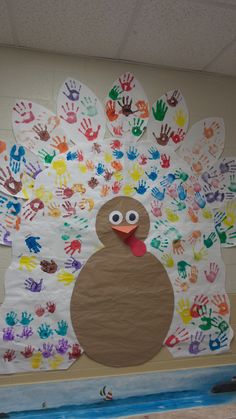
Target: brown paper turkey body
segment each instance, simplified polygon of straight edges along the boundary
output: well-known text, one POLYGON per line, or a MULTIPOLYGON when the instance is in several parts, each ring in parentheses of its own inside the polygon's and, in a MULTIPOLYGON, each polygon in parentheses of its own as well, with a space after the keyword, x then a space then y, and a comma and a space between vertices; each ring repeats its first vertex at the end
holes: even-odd
POLYGON ((113 366, 129 366, 143 363, 153 357, 159 350, 169 329, 173 313, 174 300, 172 287, 167 274, 161 263, 150 253, 146 251, 146 247, 143 241, 147 237, 149 229, 149 216, 142 204, 133 198, 123 197, 116 197, 104 204, 98 213, 96 221, 96 230, 99 238, 105 247, 94 254, 88 261, 81 272, 76 282, 71 301, 71 317, 74 330, 83 348, 88 356, 98 362, 113 366))

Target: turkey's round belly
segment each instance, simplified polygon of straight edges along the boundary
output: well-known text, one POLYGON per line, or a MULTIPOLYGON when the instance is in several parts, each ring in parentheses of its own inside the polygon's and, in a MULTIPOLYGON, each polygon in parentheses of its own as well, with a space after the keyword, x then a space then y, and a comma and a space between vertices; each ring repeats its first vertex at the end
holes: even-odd
POLYGON ((89 259, 77 279, 73 292, 71 302, 71 315, 73 327, 77 337, 87 356, 100 363, 112 366, 130 366, 140 364, 152 358, 159 350, 167 334, 172 319, 174 304, 173 290, 168 276, 163 266, 154 256, 149 253, 140 258, 133 256, 128 252, 122 255, 117 255, 105 248, 98 252, 89 259))

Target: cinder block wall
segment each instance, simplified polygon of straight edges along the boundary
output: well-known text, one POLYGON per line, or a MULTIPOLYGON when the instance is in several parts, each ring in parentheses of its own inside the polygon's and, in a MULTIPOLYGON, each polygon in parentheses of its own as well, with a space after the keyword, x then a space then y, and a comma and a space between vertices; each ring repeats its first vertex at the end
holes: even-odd
MULTIPOLYGON (((225 119, 226 135, 225 156, 236 156, 236 116, 235 111, 236 89, 236 78, 231 77, 201 74, 197 72, 175 71, 140 65, 103 60, 98 60, 61 55, 42 53, 10 48, 0 48, 0 138, 12 143, 14 139, 11 127, 11 114, 12 106, 16 98, 25 98, 39 103, 56 112, 56 98, 59 87, 65 78, 69 76, 79 79, 90 87, 102 101, 114 80, 125 71, 131 71, 138 77, 147 94, 151 105, 158 96, 173 88, 180 88, 185 96, 190 112, 190 125, 204 117, 215 116, 221 116, 225 119)), ((209 356, 198 358, 187 358, 174 360, 164 347, 157 356, 146 364, 137 367, 116 369, 105 367, 90 360, 84 355, 68 371, 37 372, 16 374, 9 376, 0 376, 0 385, 38 382, 54 380, 66 380, 98 376, 145 372, 150 371, 176 369, 229 364, 236 364, 236 339, 233 340, 231 353, 215 356, 209 356)), ((236 333, 236 248, 222 250, 226 266, 227 278, 227 291, 230 297, 232 314, 231 321, 232 326, 236 333)), ((0 303, 4 298, 4 273, 11 260, 11 250, 0 245, 0 303)))

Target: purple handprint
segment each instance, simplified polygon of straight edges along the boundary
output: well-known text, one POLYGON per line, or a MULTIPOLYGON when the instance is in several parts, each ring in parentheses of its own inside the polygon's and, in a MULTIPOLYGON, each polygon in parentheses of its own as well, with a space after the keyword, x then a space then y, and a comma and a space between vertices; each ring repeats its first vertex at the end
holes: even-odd
POLYGON ((24 326, 20 335, 18 334, 17 333, 17 337, 24 339, 28 339, 29 337, 33 335, 33 331, 31 325, 30 327, 26 326, 24 326))
POLYGON ((65 263, 65 268, 68 269, 72 269, 72 273, 74 273, 81 269, 82 265, 80 261, 76 260, 75 258, 71 256, 65 263))
POLYGON ((68 340, 67 340, 63 338, 58 341, 58 345, 56 345, 56 351, 60 354, 62 355, 66 353, 67 351, 71 346, 70 344, 69 346, 68 340))
POLYGON ((43 171, 43 168, 41 167, 39 162, 37 161, 35 164, 35 165, 30 162, 29 164, 25 164, 26 174, 31 177, 31 178, 36 179, 39 174, 43 171))
POLYGON ((65 82, 65 85, 68 90, 68 92, 63 91, 63 93, 69 100, 74 101, 78 101, 80 96, 81 84, 78 88, 76 85, 76 81, 74 80, 70 80, 69 83, 65 82))
POLYGON ((53 345, 48 343, 44 343, 42 347, 42 348, 39 349, 39 350, 42 354, 44 358, 49 358, 53 356, 53 345))
POLYGON ((39 282, 36 282, 32 277, 31 279, 30 277, 26 279, 24 284, 26 289, 32 292, 38 292, 42 291, 43 287, 43 279, 41 278, 39 282))
POLYGON ((13 341, 15 337, 14 334, 14 328, 10 327, 6 327, 8 328, 4 328, 3 331, 3 340, 8 341, 13 341))
POLYGON ((191 335, 191 342, 188 349, 190 354, 194 355, 198 355, 201 352, 205 350, 207 349, 205 348, 200 349, 200 346, 203 342, 205 338, 205 334, 204 336, 203 332, 196 332, 195 336, 191 335))

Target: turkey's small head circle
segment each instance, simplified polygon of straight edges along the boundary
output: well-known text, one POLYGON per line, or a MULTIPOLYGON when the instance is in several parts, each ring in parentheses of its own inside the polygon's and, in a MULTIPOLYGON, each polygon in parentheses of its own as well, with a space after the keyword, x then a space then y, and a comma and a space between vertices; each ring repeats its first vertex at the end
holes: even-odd
POLYGON ((141 241, 145 240, 148 235, 150 224, 149 216, 143 205, 135 199, 128 197, 115 197, 104 204, 100 209, 97 215, 96 222, 96 232, 101 242, 106 246, 110 246, 119 245, 134 234, 136 238, 140 239, 141 241))

